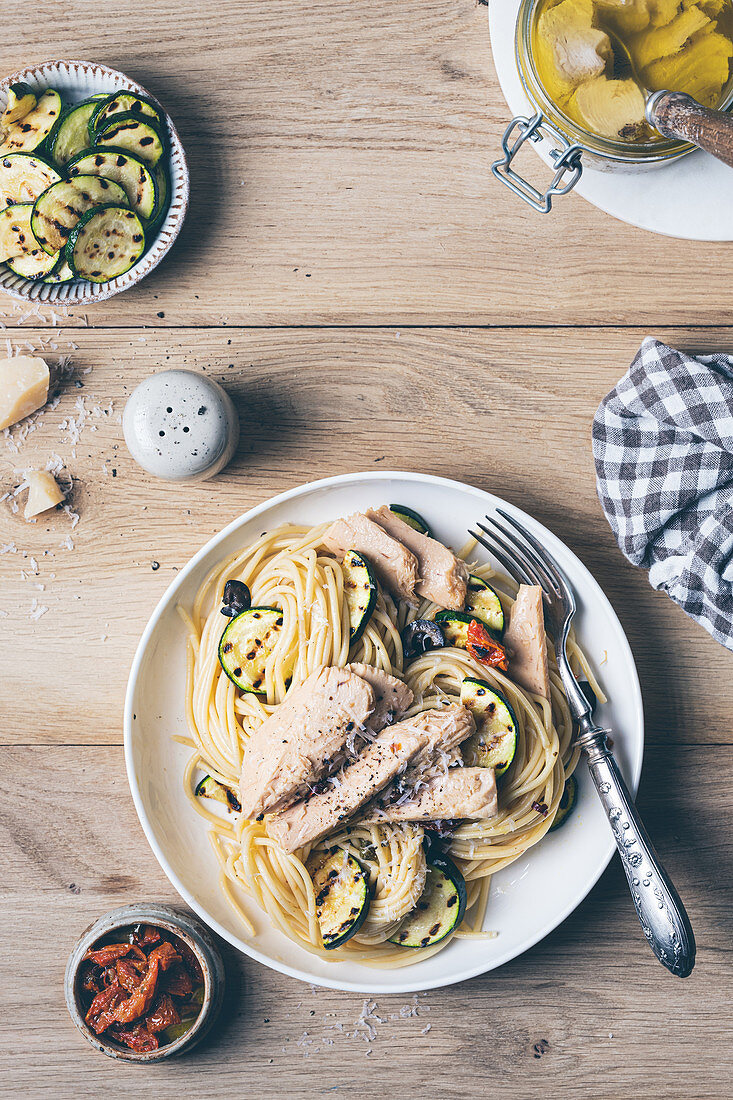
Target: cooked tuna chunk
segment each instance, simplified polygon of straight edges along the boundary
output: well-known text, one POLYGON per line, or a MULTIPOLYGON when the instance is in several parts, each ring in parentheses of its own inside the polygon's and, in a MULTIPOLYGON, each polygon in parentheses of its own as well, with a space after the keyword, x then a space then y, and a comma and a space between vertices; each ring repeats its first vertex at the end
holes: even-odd
POLYGON ((366 724, 373 732, 377 732, 399 720, 412 704, 413 694, 409 687, 401 680, 373 666, 355 663, 346 666, 347 670, 359 676, 367 682, 373 690, 375 698, 375 708, 366 724))
POLYGON ((290 692, 276 710, 252 735, 244 751, 240 789, 243 814, 248 818, 282 809, 306 794, 310 787, 325 774, 331 761, 339 756, 352 732, 362 726, 374 711, 375 701, 374 692, 365 679, 342 668, 330 667, 319 670, 290 692))
POLYGON ((378 524, 394 539, 400 541, 418 560, 419 580, 416 586, 416 593, 446 609, 461 610, 465 605, 467 591, 468 569, 465 563, 440 542, 425 535, 411 527, 384 505, 378 509, 366 511, 367 518, 378 524))
POLYGON ((378 524, 360 513, 336 521, 325 533, 323 543, 337 558, 342 559, 350 548, 365 556, 373 567, 381 584, 399 599, 415 602, 415 589, 419 576, 417 557, 399 541, 393 538, 378 524))
POLYGON ((405 771, 377 802, 380 807, 391 804, 419 783, 444 775, 447 769, 461 760, 458 746, 475 732, 475 722, 470 710, 459 704, 451 704, 445 708, 426 711, 415 717, 422 719, 422 726, 428 738, 427 743, 405 771))
POLYGON ((376 807, 366 820, 371 823, 390 822, 416 822, 446 819, 482 820, 495 816, 497 812, 497 798, 494 768, 466 768, 458 767, 450 770, 444 775, 431 780, 417 792, 403 801, 383 807, 376 807))
POLYGON ((503 641, 509 657, 509 676, 522 687, 549 700, 550 696, 549 670, 543 609, 542 589, 538 586, 520 585, 516 601, 511 609, 503 641))
POLYGON ((472 713, 465 707, 458 703, 454 703, 445 707, 427 710, 414 717, 422 719, 422 726, 428 737, 428 742, 425 748, 413 762, 406 776, 420 766, 431 761, 441 754, 449 753, 475 732, 475 723, 472 713))
POLYGON ((286 851, 293 851, 315 842, 338 828, 389 783, 427 745, 428 737, 420 720, 420 715, 384 730, 363 752, 359 758, 330 780, 332 787, 326 793, 314 795, 268 820, 267 833, 286 851))

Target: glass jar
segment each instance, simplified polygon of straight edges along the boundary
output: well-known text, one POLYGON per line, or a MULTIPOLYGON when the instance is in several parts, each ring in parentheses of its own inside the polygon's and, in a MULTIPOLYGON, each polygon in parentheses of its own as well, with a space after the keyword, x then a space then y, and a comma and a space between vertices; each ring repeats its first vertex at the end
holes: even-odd
MULTIPOLYGON (((543 213, 549 213, 554 198, 566 194, 576 186, 585 166, 604 171, 634 171, 665 166, 692 152, 696 147, 688 143, 665 138, 646 142, 630 143, 597 136, 584 129, 567 117, 548 96, 540 79, 533 53, 533 31, 540 0, 521 0, 517 20, 515 40, 515 53, 517 68, 526 94, 536 112, 532 118, 520 115, 513 119, 502 139, 503 157, 492 166, 493 174, 532 207, 543 213), (544 142, 549 145, 549 155, 555 170, 555 176, 545 192, 539 191, 512 168, 512 161, 527 140, 533 143, 544 142)), ((733 78, 729 83, 719 109, 728 110, 733 102, 733 78)))

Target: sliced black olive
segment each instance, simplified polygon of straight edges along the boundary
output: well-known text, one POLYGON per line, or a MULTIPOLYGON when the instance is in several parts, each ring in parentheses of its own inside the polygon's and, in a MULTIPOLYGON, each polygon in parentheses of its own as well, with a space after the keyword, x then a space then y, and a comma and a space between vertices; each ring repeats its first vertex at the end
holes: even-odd
POLYGON ((591 710, 591 715, 593 715, 597 705, 597 698, 593 689, 588 681, 579 681, 579 686, 589 703, 591 710))
POLYGON ((401 633, 404 655, 408 659, 413 659, 436 648, 444 647, 446 643, 442 627, 436 621, 419 619, 412 622, 406 626, 401 633))
POLYGON ((223 605, 220 612, 227 617, 234 618, 242 612, 248 609, 251 605, 251 596, 249 588, 244 582, 236 580, 228 580, 225 585, 223 597, 223 605))

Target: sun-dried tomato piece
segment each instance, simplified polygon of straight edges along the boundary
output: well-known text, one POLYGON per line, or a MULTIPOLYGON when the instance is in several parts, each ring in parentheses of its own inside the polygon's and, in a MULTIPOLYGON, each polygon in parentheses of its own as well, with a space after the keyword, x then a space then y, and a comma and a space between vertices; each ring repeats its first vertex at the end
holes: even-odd
POLYGON ((472 620, 468 627, 466 648, 470 655, 479 662, 489 667, 496 667, 503 671, 508 671, 508 662, 506 652, 503 646, 494 639, 483 625, 476 620, 472 620))
POLYGON ((199 985, 203 984, 204 976, 198 959, 195 954, 185 941, 177 940, 176 947, 182 957, 184 965, 191 975, 194 985, 199 985))
POLYGON ((159 1032, 174 1024, 180 1023, 181 1017, 170 996, 164 992, 159 998, 151 1012, 148 1014, 145 1021, 148 1029, 151 1033, 159 1032))
POLYGON ((128 992, 134 992, 140 984, 142 979, 142 974, 139 968, 135 966, 134 961, 127 959, 119 959, 116 964, 116 974, 120 985, 128 992))
POLYGON ((168 992, 175 996, 187 997, 193 992, 194 984, 191 975, 182 963, 174 965, 169 971, 165 981, 165 987, 168 992))
POLYGON ((168 941, 162 941, 159 945, 153 948, 148 957, 148 964, 151 965, 154 961, 159 963, 161 970, 166 971, 172 964, 181 962, 181 956, 176 950, 173 944, 168 941))
POLYGON ((113 1037, 137 1053, 146 1053, 159 1049, 159 1041, 157 1036, 149 1031, 144 1022, 140 1022, 130 1029, 116 1027, 109 1032, 113 1037))
POLYGON ((81 971, 80 981, 81 987, 86 993, 95 994, 100 991, 102 987, 100 973, 99 969, 94 964, 90 964, 81 971))
POLYGON ((138 1019, 146 1014, 155 998, 160 965, 159 958, 151 962, 147 973, 139 985, 127 1000, 117 1006, 114 1016, 116 1022, 126 1024, 138 1019))
POLYGON ((94 998, 85 1017, 85 1022, 98 1034, 104 1032, 115 1020, 115 1014, 124 996, 124 992, 119 985, 111 985, 102 989, 94 998))
POLYGON ((84 956, 84 960, 90 960, 101 966, 106 966, 119 958, 129 955, 131 951, 131 944, 111 944, 96 950, 89 949, 84 956))
POLYGON ((161 931, 156 927, 149 925, 141 925, 135 931, 135 937, 137 943, 144 947, 155 945, 161 941, 161 931))

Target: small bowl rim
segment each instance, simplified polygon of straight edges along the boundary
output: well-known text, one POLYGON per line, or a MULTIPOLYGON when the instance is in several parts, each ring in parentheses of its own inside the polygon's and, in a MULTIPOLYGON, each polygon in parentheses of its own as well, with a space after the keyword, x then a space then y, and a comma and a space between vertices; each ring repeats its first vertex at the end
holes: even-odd
POLYGON ((41 284, 33 280, 24 280, 16 286, 8 287, 0 284, 0 289, 17 300, 51 306, 79 307, 104 301, 135 286, 154 270, 168 253, 181 231, 188 209, 190 194, 190 175, 184 146, 171 116, 159 99, 144 86, 121 71, 101 63, 84 60, 51 59, 34 66, 28 66, 0 79, 0 94, 5 94, 12 83, 31 80, 37 82, 47 79, 52 80, 53 73, 65 67, 72 75, 74 70, 91 71, 118 81, 128 90, 148 98, 161 110, 166 121, 171 148, 180 159, 180 179, 176 189, 172 186, 168 213, 153 242, 131 271, 105 283, 84 283, 85 294, 76 298, 52 293, 58 288, 52 284, 41 284), (167 228, 165 227, 175 200, 180 204, 167 228), (165 242, 160 245, 164 229, 168 233, 165 242), (48 290, 44 297, 38 290, 39 286, 48 290), (126 280, 125 285, 115 285, 121 280, 126 280))
POLYGON ((64 985, 66 1004, 72 1020, 79 1031, 95 1049, 109 1057, 136 1064, 145 1064, 162 1060, 181 1053, 203 1039, 215 1021, 222 1003, 224 988, 224 969, 220 954, 208 931, 192 914, 166 903, 132 903, 100 915, 81 933, 70 954, 66 965, 64 985), (136 923, 147 923, 161 928, 182 939, 195 954, 204 974, 204 1000, 200 1011, 192 1027, 176 1040, 151 1052, 136 1052, 94 1032, 85 1021, 78 989, 79 974, 85 952, 101 939, 113 934, 116 930, 136 923))

